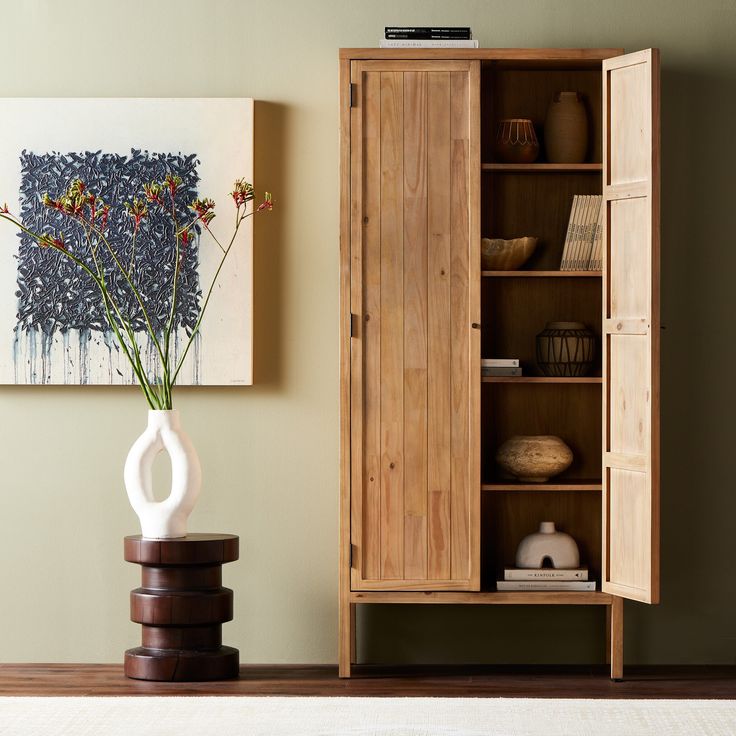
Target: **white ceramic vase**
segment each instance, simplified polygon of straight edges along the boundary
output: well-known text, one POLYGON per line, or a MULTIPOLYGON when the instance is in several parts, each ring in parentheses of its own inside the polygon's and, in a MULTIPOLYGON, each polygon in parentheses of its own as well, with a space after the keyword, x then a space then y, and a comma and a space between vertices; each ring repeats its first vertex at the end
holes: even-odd
POLYGON ((189 438, 182 429, 178 410, 148 410, 148 427, 131 447, 125 463, 124 478, 128 498, 140 521, 142 536, 156 539, 179 538, 187 535, 187 521, 199 495, 201 486, 201 468, 198 456, 189 438), (171 464, 171 490, 169 496, 161 501, 156 501, 152 488, 152 468, 157 455, 163 451, 168 452, 171 464))
POLYGON ((542 568, 545 560, 549 559, 552 567, 559 569, 573 569, 579 567, 579 552, 577 544, 570 535, 562 532, 556 531, 554 522, 546 521, 540 523, 539 531, 524 538, 518 546, 516 556, 516 567, 530 569, 542 568))

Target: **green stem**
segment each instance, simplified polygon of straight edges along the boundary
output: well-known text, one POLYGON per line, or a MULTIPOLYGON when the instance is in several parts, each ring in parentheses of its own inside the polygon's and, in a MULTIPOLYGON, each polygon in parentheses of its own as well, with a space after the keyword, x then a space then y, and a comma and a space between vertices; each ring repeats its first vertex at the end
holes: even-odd
MULTIPOLYGON (((203 222, 204 227, 223 253, 225 253, 225 248, 221 244, 210 228, 208 224, 203 222)), ((236 226, 237 228, 238 216, 239 214, 236 210, 236 226)))
POLYGON ((158 398, 150 383, 143 367, 139 349, 132 327, 122 314, 120 309, 107 288, 104 271, 97 257, 97 248, 92 241, 92 226, 87 227, 85 222, 82 222, 87 238, 89 250, 94 262, 101 284, 101 292, 108 322, 115 333, 117 339, 138 380, 139 385, 151 408, 157 408, 158 398), (112 306, 118 321, 127 334, 133 354, 132 357, 108 307, 112 306))
POLYGON ((131 289, 141 309, 149 333, 162 361, 163 367, 167 364, 160 344, 153 329, 146 309, 141 296, 131 279, 130 276, 121 263, 117 255, 109 242, 102 232, 91 223, 92 229, 98 237, 104 244, 111 255, 116 265, 131 289))
MULTIPOLYGON (((49 246, 72 261, 85 272, 87 273, 97 286, 101 294, 109 324, 115 333, 116 337, 139 380, 140 387, 150 406, 156 408, 149 394, 150 389, 144 375, 139 360, 137 365, 131 356, 124 340, 118 329, 109 309, 108 302, 113 305, 121 320, 125 324, 114 301, 109 294, 104 278, 94 272, 81 260, 71 253, 62 248, 55 246, 49 246)), ((30 230, 17 220, 4 213, 0 213, 0 217, 12 223, 40 244, 41 235, 30 230)), ((95 264, 97 260, 95 256, 95 264)))
POLYGON ((240 226, 245 218, 252 215, 254 213, 245 214, 244 212, 237 221, 232 237, 226 249, 224 249, 222 257, 212 280, 198 318, 188 342, 176 368, 171 384, 174 387, 176 380, 191 346, 198 332, 212 294, 221 270, 234 243, 240 226))
POLYGON ((159 408, 156 395, 150 386, 140 361, 138 349, 127 322, 122 322, 134 347, 135 355, 135 361, 130 354, 122 336, 109 309, 107 294, 103 292, 103 302, 108 322, 113 330, 119 343, 132 367, 135 374, 139 382, 139 386, 145 397, 149 406, 153 409, 159 408))
POLYGON ((135 251, 136 242, 137 234, 137 227, 133 233, 132 239, 131 256, 129 268, 129 272, 132 279, 134 265, 135 251))
POLYGON ((174 325, 177 294, 177 286, 180 268, 180 234, 178 228, 178 220, 176 216, 175 199, 174 194, 170 188, 171 204, 171 215, 174 226, 175 244, 175 264, 172 287, 172 293, 170 314, 166 325, 164 338, 166 359, 164 368, 165 384, 169 399, 171 401, 172 384, 169 380, 169 371, 170 339, 174 325))

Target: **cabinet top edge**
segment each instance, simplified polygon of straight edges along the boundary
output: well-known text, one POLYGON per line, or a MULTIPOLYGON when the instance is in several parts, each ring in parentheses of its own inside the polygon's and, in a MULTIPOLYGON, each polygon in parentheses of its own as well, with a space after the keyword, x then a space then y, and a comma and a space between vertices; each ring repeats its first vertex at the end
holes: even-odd
POLYGON ((623 55, 626 51, 622 48, 479 48, 475 49, 447 48, 340 48, 339 53, 340 60, 384 59, 388 60, 405 59, 447 59, 501 61, 562 61, 577 62, 584 61, 593 62, 623 55))

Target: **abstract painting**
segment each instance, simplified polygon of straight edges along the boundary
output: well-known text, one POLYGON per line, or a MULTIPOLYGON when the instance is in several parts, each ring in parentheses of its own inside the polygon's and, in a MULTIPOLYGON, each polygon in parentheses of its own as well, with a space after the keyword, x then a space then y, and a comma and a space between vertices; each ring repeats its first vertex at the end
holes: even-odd
MULTIPOLYGON (((249 99, 8 99, 0 101, 4 135, 0 136, 0 199, 34 232, 54 231, 68 240, 78 235, 68 217, 43 205, 43 195, 60 196, 74 179, 81 179, 91 191, 114 206, 110 213, 108 237, 120 259, 135 259, 136 274, 147 284, 146 313, 156 332, 163 328, 171 309, 173 220, 153 207, 134 247, 123 204, 141 195, 143 185, 173 175, 181 180, 176 206, 178 222, 190 217, 185 204, 201 196, 215 199, 217 216, 210 225, 216 238, 230 233, 232 201, 229 194, 236 179, 253 180, 253 101, 249 99)), ((97 287, 81 269, 53 249, 40 247, 27 235, 17 233, 6 223, 0 223, 0 382, 23 384, 133 384, 136 380, 109 327, 97 287)), ((180 375, 177 383, 195 385, 246 385, 252 383, 252 226, 250 220, 242 227, 180 375)), ((201 228, 180 258, 173 338, 174 354, 185 346, 200 315, 203 297, 219 261, 217 245, 201 228)), ((141 311, 118 273, 108 283, 132 323, 142 355, 156 365, 141 311)))

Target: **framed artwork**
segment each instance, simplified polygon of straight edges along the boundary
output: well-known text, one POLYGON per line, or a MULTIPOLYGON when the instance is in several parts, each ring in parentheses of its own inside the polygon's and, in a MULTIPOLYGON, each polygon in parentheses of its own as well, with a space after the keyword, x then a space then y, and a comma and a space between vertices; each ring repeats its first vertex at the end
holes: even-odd
MULTIPOLYGON (((31 230, 63 232, 74 227, 65 216, 42 205, 44 193, 57 198, 77 178, 112 207, 107 235, 119 256, 132 260, 138 278, 146 279, 146 307, 155 325, 163 324, 169 313, 174 264, 172 219, 152 207, 132 249, 132 232, 122 203, 142 195, 143 184, 175 174, 182 182, 174 209, 182 222, 191 217, 186 205, 199 196, 215 199, 217 216, 210 227, 219 240, 232 233, 231 190, 236 179, 253 180, 253 99, 0 99, 0 198, 31 230)), ((40 248, 29 238, 3 223, 0 227, 0 384, 135 384, 134 376, 107 323, 97 287, 79 268, 51 248, 40 248)), ((252 383, 252 221, 250 217, 243 225, 216 286, 206 314, 178 379, 179 385, 246 385, 252 383)), ((209 234, 200 232, 182 252, 175 313, 174 352, 184 347, 199 316, 203 298, 222 254, 209 234)), ((121 287, 119 298, 128 311, 144 359, 153 350, 135 305, 121 287)))

